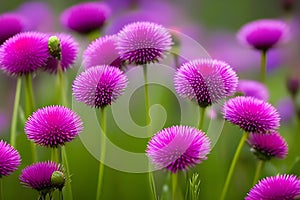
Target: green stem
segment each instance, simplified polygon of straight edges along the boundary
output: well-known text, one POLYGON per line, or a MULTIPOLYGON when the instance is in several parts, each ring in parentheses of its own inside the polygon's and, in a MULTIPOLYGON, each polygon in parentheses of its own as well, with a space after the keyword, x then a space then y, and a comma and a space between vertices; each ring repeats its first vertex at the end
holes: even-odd
POLYGON ((51 160, 57 163, 61 163, 60 162, 59 156, 60 158, 59 153, 59 152, 58 148, 51 148, 51 160))
POLYGON ((172 173, 172 200, 175 200, 176 198, 177 185, 178 181, 178 174, 176 173, 172 173))
POLYGON ((68 106, 67 103, 66 93, 65 86, 65 82, 62 68, 61 67, 61 61, 58 61, 57 78, 57 83, 58 99, 58 103, 59 101, 58 105, 60 103, 64 106, 68 106))
POLYGON ((96 199, 99 200, 100 200, 101 196, 102 184, 104 169, 104 161, 105 157, 106 143, 105 139, 106 131, 106 115, 105 108, 101 108, 101 116, 100 125, 102 129, 103 134, 104 134, 103 138, 100 143, 101 147, 100 157, 99 168, 98 181, 97 190, 96 199))
POLYGON ((229 172, 228 172, 224 187, 222 192, 221 197, 220 199, 223 200, 225 199, 227 193, 232 177, 238 159, 245 142, 249 134, 248 132, 244 132, 242 137, 239 143, 235 153, 232 161, 230 167, 229 172))
POLYGON ((15 95, 13 111, 11 125, 10 140, 10 144, 13 146, 17 145, 16 144, 16 135, 17 119, 19 106, 20 98, 21 88, 22 78, 20 77, 18 77, 16 87, 16 91, 15 95))
POLYGON ((205 116, 205 112, 206 108, 205 107, 203 108, 200 107, 200 117, 198 127, 198 128, 200 131, 203 127, 204 120, 205 116))
POLYGON ((149 110, 150 106, 149 101, 149 97, 148 82, 147 69, 147 65, 144 65, 143 67, 144 83, 145 100, 145 109, 146 109, 145 113, 146 121, 146 125, 148 126, 147 131, 148 136, 151 137, 151 132, 150 121, 149 110))
POLYGON ((62 190, 59 190, 59 200, 63 200, 63 194, 62 190))
MULTIPOLYGON (((152 134, 151 133, 150 119, 149 110, 150 106, 149 99, 148 80, 147 69, 147 65, 143 65, 144 84, 145 100, 145 113, 147 129, 147 133, 148 137, 151 137, 152 134)), ((158 199, 156 193, 156 188, 153 173, 149 171, 148 176, 149 183, 151 192, 151 198, 155 200, 158 199)), ((150 166, 149 164, 149 168, 150 170, 150 166)))
POLYGON ((3 191, 4 191, 3 188, 3 182, 2 184, 3 181, 1 176, 0 179, 0 200, 4 200, 4 196, 3 191))
POLYGON ((259 159, 257 165, 254 178, 253 181, 253 185, 255 185, 259 179, 261 173, 264 163, 264 161, 259 159))
POLYGON ((266 62, 266 55, 267 51, 266 50, 262 50, 261 55, 261 59, 260 74, 260 81, 263 83, 265 83, 266 79, 266 73, 267 69, 266 62))
MULTIPOLYGON (((25 92, 26 106, 25 110, 26 114, 26 117, 30 116, 34 110, 34 98, 32 84, 32 75, 30 73, 25 75, 25 92)), ((32 142, 30 142, 32 155, 32 159, 34 163, 37 162, 37 153, 35 144, 32 142)))
POLYGON ((65 197, 66 196, 68 200, 72 200, 73 199, 71 183, 70 178, 70 169, 68 161, 67 154, 65 147, 66 146, 61 146, 61 157, 63 165, 65 168, 65 170, 67 175, 67 179, 68 179, 70 180, 66 182, 66 193, 65 197))

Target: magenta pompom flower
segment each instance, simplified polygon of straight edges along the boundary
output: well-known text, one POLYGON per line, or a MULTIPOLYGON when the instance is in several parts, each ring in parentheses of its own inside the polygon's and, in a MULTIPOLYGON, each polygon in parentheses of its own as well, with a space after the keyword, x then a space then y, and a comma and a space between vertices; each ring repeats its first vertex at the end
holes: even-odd
POLYGON ((120 68, 122 64, 117 48, 117 36, 115 35, 108 35, 103 37, 99 38, 91 43, 87 48, 84 53, 83 57, 83 61, 85 65, 85 69, 88 69, 94 66, 103 65, 107 65, 114 66, 120 68))
POLYGON ((245 96, 250 96, 266 101, 269 99, 269 92, 266 86, 263 84, 257 81, 251 80, 240 80, 238 84, 237 92, 239 92, 243 94, 245 96))
POLYGON ((30 116, 25 124, 25 132, 27 135, 28 139, 42 146, 51 147, 56 147, 60 145, 64 145, 65 143, 73 140, 83 129, 81 120, 79 116, 75 112, 68 108, 61 106, 50 106, 39 109, 30 116))
MULTIPOLYGON (((75 61, 77 57, 79 49, 79 45, 71 35, 65 34, 58 34, 57 36, 60 42, 61 54, 61 61, 60 63, 62 71, 66 71, 67 69, 71 68, 75 61)), ((56 58, 52 57, 50 57, 48 61, 46 67, 45 65, 45 70, 49 71, 51 73, 57 73, 58 67, 58 61, 56 58)))
POLYGON ((293 175, 289 175, 283 174, 285 175, 279 175, 265 178, 259 181, 250 191, 245 198, 245 200, 265 200, 263 199, 270 200, 287 200, 298 199, 300 196, 300 181, 297 176, 293 175))
POLYGON ((269 160, 273 157, 277 157, 277 158, 281 159, 285 158, 288 152, 288 146, 286 142, 282 136, 280 136, 277 132, 273 132, 268 134, 258 133, 251 133, 247 141, 248 143, 251 147, 251 151, 256 155, 258 159, 265 160, 269 160))
POLYGON ((171 36, 168 30, 162 26, 154 23, 148 22, 136 22, 127 25, 119 32, 118 43, 118 48, 121 59, 129 63, 133 63, 136 65, 141 65, 151 63, 158 62, 160 58, 163 58, 165 54, 171 49, 172 41, 171 36))
POLYGON ((46 65, 47 60, 50 55, 48 51, 48 43, 46 35, 41 33, 35 32, 24 32, 16 35, 7 40, 0 48, 0 66, 2 70, 11 75, 20 75, 27 74, 33 72, 39 68, 46 65))
POLYGON ((246 24, 242 27, 238 33, 237 37, 241 43, 246 44, 260 50, 266 51, 274 46, 280 42, 284 41, 284 40, 288 39, 289 33, 288 25, 284 22, 280 20, 267 19, 263 19, 261 20, 257 20, 246 24))
POLYGON ((110 9, 106 3, 94 2, 83 2, 85 3, 80 3, 75 5, 68 8, 62 13, 61 18, 61 22, 64 27, 71 30, 84 34, 86 34, 92 31, 102 28, 102 27, 106 21, 110 14, 110 9))
POLYGON ((0 178, 3 176, 7 176, 11 174, 13 172, 20 166, 21 158, 17 150, 13 149, 15 148, 13 147, 4 141, 2 139, 0 142, 0 178))
POLYGON ((238 79, 236 74, 234 70, 226 63, 222 61, 206 59, 197 59, 185 63, 178 69, 175 75, 174 79, 174 83, 176 91, 180 96, 194 100, 202 107, 206 107, 210 105, 235 93, 236 88, 238 83, 238 79))
POLYGON ((21 174, 19 178, 21 184, 26 187, 31 188, 44 193, 48 193, 52 191, 55 187, 51 181, 52 174, 56 171, 59 171, 63 173, 62 167, 58 164, 54 162, 50 161, 46 161, 44 162, 40 162, 30 165, 23 169, 21 174))
POLYGON ((237 125, 242 129, 247 132, 262 133, 266 133, 270 131, 278 129, 280 125, 280 118, 278 113, 276 109, 270 104, 262 100, 252 97, 239 96, 228 100, 228 102, 224 105, 223 110, 225 120, 237 125))
POLYGON ((198 164, 207 159, 207 155, 210 151, 210 141, 208 137, 201 131, 195 128, 187 126, 171 126, 173 127, 166 128, 160 131, 152 137, 148 144, 146 152, 147 152, 147 155, 155 166, 159 168, 165 168, 169 170, 174 173, 181 170, 185 170, 198 164))
POLYGON ((82 102, 92 107, 101 108, 111 104, 114 101, 121 95, 127 86, 128 81, 126 77, 121 70, 115 67, 106 65, 100 65, 102 66, 97 66, 90 68, 83 72, 74 80, 72 88, 73 90, 73 95, 77 101, 82 102))
POLYGON ((0 15, 0 45, 8 39, 16 34, 26 30, 26 23, 24 18, 20 15, 13 13, 7 13, 0 15))

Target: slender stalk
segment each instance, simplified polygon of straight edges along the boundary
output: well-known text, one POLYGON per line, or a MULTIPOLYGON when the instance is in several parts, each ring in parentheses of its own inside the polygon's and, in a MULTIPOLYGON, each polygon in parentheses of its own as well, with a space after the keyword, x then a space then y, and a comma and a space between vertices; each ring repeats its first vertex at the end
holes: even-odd
POLYGON ((172 200, 175 200, 176 198, 177 185, 178 181, 178 174, 176 173, 172 173, 172 200))
MULTIPOLYGON (((100 155, 99 170, 98 181, 97 190, 96 199, 99 200, 100 200, 102 187, 102 182, 104 170, 104 163, 105 155, 106 145, 105 138, 104 136, 102 141, 101 139, 101 150, 100 155)), ((100 125, 102 129, 104 135, 106 135, 106 112, 105 108, 101 108, 101 116, 100 125)))
POLYGON ((151 137, 151 130, 150 123, 149 108, 150 108, 149 99, 148 82, 147 70, 147 66, 145 64, 143 67, 144 83, 145 99, 145 105, 146 113, 145 111, 146 123, 147 127, 148 125, 147 132, 148 136, 151 137))
MULTIPOLYGON (((30 116, 34 110, 34 100, 32 84, 32 75, 30 74, 26 74, 25 77, 25 91, 26 107, 25 109, 26 117, 30 116)), ((35 144, 32 142, 30 142, 31 147, 32 157, 33 162, 37 162, 37 153, 35 144)))
MULTIPOLYGON (((70 170, 68 161, 67 154, 65 147, 66 146, 62 146, 61 149, 62 161, 63 165, 65 168, 66 173, 67 175, 67 179, 70 179, 70 170)), ((72 200, 73 198, 72 191, 71 182, 70 180, 66 182, 66 195, 68 200, 72 200)), ((63 195, 62 193, 61 195, 63 195)), ((59 152, 59 149, 58 150, 59 152)))
MULTIPOLYGON (((147 69, 147 65, 143 65, 144 84, 145 98, 145 109, 146 125, 148 126, 147 129, 147 133, 148 137, 151 137, 151 130, 150 121, 149 110, 150 106, 149 99, 148 80, 147 69)), ((148 176, 149 183, 151 192, 151 198, 156 200, 157 198, 158 200, 156 193, 156 188, 153 173, 149 171, 148 176)), ((150 170, 150 165, 149 168, 150 170)))
POLYGON ((206 108, 201 108, 200 106, 200 117, 199 121, 198 128, 199 129, 201 130, 203 127, 204 120, 205 116, 205 112, 206 108))
POLYGON ((51 148, 51 160, 57 163, 60 163, 59 156, 60 158, 58 148, 51 148))
POLYGON ((2 181, 3 181, 1 177, 0 178, 0 200, 4 200, 3 187, 3 185, 2 181))
POLYGON ((262 169, 264 165, 264 161, 259 159, 257 165, 254 178, 253 181, 253 185, 255 185, 259 179, 262 169))
POLYGON ((13 146, 17 145, 16 144, 16 135, 17 119, 19 106, 20 98, 21 88, 22 78, 20 77, 18 77, 16 87, 16 89, 14 103, 13 111, 11 125, 10 140, 10 144, 13 146))
POLYGON ((61 61, 58 61, 57 78, 57 84, 58 98, 58 102, 62 104, 64 106, 68 106, 67 102, 66 93, 67 95, 65 88, 65 82, 62 68, 61 67, 61 61))
POLYGON ((225 199, 227 193, 232 177, 238 159, 245 142, 249 134, 248 132, 244 132, 242 137, 239 143, 235 153, 228 172, 224 187, 223 188, 222 194, 220 199, 223 200, 225 199))
POLYGON ((59 192, 59 200, 63 200, 63 193, 60 189, 59 192))
POLYGON ((266 62, 266 55, 267 51, 266 50, 262 50, 261 55, 261 59, 260 74, 260 81, 263 83, 265 83, 266 79, 266 73, 267 69, 266 62))

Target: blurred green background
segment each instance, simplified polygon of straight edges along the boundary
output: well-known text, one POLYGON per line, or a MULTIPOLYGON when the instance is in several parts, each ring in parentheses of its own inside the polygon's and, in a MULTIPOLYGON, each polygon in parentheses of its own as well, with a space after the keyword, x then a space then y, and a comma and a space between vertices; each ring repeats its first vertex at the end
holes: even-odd
MULTIPOLYGON (((210 35, 226 32, 234 35, 243 24, 249 21, 260 18, 285 18, 290 17, 281 9, 281 0, 229 0, 225 1, 213 0, 203 0, 173 1, 166 1, 171 7, 175 6, 183 11, 181 24, 170 24, 170 27, 183 26, 191 22, 199 32, 194 32, 197 41, 210 51, 210 35)), ((206 161, 191 171, 198 171, 201 179, 201 199, 218 199, 220 195, 231 160, 241 135, 242 131, 226 122, 222 135, 206 161)), ((78 137, 76 140, 66 145, 72 177, 72 186, 74 199, 94 199, 98 174, 98 162, 84 147, 78 137)), ((103 190, 103 199, 149 199, 149 188, 147 174, 124 173, 106 166, 105 170, 103 190)), ((287 76, 291 74, 299 75, 299 57, 295 57, 297 50, 293 48, 299 43, 299 38, 294 45, 288 45, 284 48, 289 54, 289 58, 283 63, 278 64, 277 68, 268 74, 267 85, 270 91, 270 102, 275 105, 281 98, 288 96, 285 86, 287 76)), ((3 178, 5 195, 5 199, 11 200, 16 199, 37 199, 37 192, 21 186, 17 180, 22 168, 31 164, 29 151, 30 147, 23 132, 23 124, 19 122, 17 143, 17 147, 22 157, 22 166, 13 175, 3 178)), ((286 123, 283 123, 279 132, 284 136, 290 147, 288 157, 284 160, 273 160, 265 165, 262 176, 273 175, 280 173, 287 172, 300 154, 298 141, 300 132, 299 123, 294 119, 286 123)), ((255 158, 249 151, 249 147, 245 146, 237 166, 227 199, 242 199, 250 189, 256 164, 255 158)), ((150 104, 160 104, 166 109, 168 116, 165 127, 180 123, 179 105, 175 96, 166 88, 156 85, 150 85, 150 104)), ((149 139, 144 139, 131 137, 121 131, 115 123, 110 112, 108 112, 108 135, 111 141, 124 149, 135 152, 144 152, 149 139)), ((34 91, 38 108, 53 104, 55 100, 53 86, 56 80, 55 76, 40 72, 34 79, 34 91)), ((0 110, 7 118, 7 124, 9 124, 12 108, 16 80, 1 73, 0 78, 0 90, 2 94, 0 102, 0 110)), ((141 88, 133 94, 129 107, 132 118, 139 125, 145 125, 144 114, 145 110, 143 100, 144 90, 141 88)), ((71 1, 50 0, 44 1, 48 3, 54 14, 54 31, 66 31, 61 28, 58 17, 65 8, 82 1, 71 1)), ((0 13, 11 11, 26 1, 10 0, 0 0, 0 13)), ((75 67, 66 73, 68 78, 69 100, 71 102, 71 84, 76 75, 78 69, 81 65, 81 57, 80 55, 75 67)), ((165 181, 167 172, 158 170, 155 174, 158 193, 162 191, 162 186, 165 181)), ((253 66, 254 70, 240 71, 238 77, 257 79, 257 67, 253 66)), ((39 160, 46 160, 50 158, 50 153, 47 149, 39 147, 39 160)), ((89 42, 84 38, 75 34, 76 39, 80 42, 81 54, 89 42)), ((8 141, 9 137, 9 125, 5 125, 1 133, 1 137, 8 141)), ((292 16, 296 19, 299 9, 299 0, 297 4, 292 16)), ((206 118, 204 131, 208 126, 210 118, 206 118)), ((226 50, 227 46, 220 44, 220 48, 226 50)), ((252 63, 259 65, 259 59, 252 63)), ((124 12, 129 12, 129 8, 124 8, 124 12)), ((184 177, 181 173, 181 180, 184 181, 184 177)), ((115 18, 119 13, 114 13, 115 18)), ((184 27, 180 31, 185 32, 184 27)), ((230 51, 230 45, 227 50, 230 51)))

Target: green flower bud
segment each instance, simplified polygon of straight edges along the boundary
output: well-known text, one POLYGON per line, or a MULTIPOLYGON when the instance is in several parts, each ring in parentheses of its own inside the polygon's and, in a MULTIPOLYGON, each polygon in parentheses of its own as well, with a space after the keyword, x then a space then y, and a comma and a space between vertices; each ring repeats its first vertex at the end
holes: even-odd
POLYGON ((66 179, 64 174, 62 173, 64 172, 59 171, 55 171, 52 173, 51 180, 52 185, 60 190, 64 187, 66 179))
POLYGON ((48 48, 51 55, 58 60, 62 59, 61 58, 61 47, 59 38, 56 36, 51 36, 50 38, 49 36, 48 43, 48 48))

